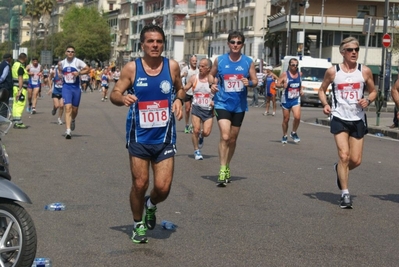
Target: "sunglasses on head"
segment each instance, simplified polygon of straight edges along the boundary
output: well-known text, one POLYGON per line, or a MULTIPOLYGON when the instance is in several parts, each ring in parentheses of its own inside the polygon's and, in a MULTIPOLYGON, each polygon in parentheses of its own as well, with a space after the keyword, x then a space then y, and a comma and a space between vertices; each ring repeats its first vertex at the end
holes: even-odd
POLYGON ((244 43, 241 41, 235 41, 231 40, 230 42, 229 40, 229 43, 235 45, 235 44, 240 45, 244 43))
POLYGON ((353 52, 354 51, 359 52, 359 47, 355 47, 357 48, 346 48, 345 50, 348 52, 353 52))
POLYGON ((298 67, 298 64, 290 64, 290 66, 294 67, 298 67))

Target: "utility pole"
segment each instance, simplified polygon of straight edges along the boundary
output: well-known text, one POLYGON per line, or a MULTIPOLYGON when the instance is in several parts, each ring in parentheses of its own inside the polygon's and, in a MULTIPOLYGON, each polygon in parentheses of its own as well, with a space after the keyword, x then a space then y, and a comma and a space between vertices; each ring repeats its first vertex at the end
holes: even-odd
MULTIPOLYGON (((379 86, 378 91, 377 98, 375 102, 376 108, 376 115, 377 113, 376 122, 376 126, 379 126, 380 116, 380 112, 384 102, 385 76, 385 66, 386 48, 382 46, 381 61, 381 68, 379 80, 379 86)), ((384 15, 383 30, 383 34, 387 33, 388 23, 389 2, 389 0, 385 0, 384 15)))
POLYGON ((286 42, 286 56, 289 55, 291 55, 291 14, 292 4, 292 0, 289 0, 289 4, 288 21, 288 26, 286 42))
POLYGON ((322 50, 323 36, 323 32, 324 16, 324 1, 326 0, 322 0, 321 18, 321 24, 320 35, 319 52, 319 58, 323 57, 322 56, 322 50))

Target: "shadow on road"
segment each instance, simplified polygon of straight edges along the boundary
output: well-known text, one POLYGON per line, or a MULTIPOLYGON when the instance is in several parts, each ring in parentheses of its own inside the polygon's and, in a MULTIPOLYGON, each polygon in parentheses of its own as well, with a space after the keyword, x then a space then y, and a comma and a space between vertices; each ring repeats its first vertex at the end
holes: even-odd
MULTIPOLYGON (((149 238, 158 239, 166 239, 170 237, 172 233, 174 233, 177 229, 172 230, 167 230, 162 228, 160 224, 157 224, 154 230, 147 230, 147 235, 149 238)), ((133 228, 133 227, 132 223, 131 225, 112 226, 110 229, 122 232, 129 236, 129 238, 131 237, 133 228)), ((175 225, 176 228, 179 226, 175 225)))
MULTIPOLYGON (((334 205, 337 205, 339 202, 340 196, 341 195, 328 192, 318 192, 314 193, 308 193, 302 194, 312 199, 316 199, 322 201, 328 202, 334 205)), ((355 195, 351 195, 352 199, 352 200, 357 197, 355 195)))
POLYGON ((394 202, 399 203, 399 194, 388 194, 386 195, 371 195, 371 196, 379 199, 385 201, 390 201, 394 202))

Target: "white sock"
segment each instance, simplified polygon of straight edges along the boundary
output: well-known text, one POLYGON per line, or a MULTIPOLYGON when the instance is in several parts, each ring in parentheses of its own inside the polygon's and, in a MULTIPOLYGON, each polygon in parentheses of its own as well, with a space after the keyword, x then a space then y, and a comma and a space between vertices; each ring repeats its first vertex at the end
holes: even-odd
POLYGON ((349 190, 348 189, 345 189, 341 190, 341 196, 346 195, 344 194, 349 194, 349 190))
POLYGON ((148 208, 152 208, 156 206, 157 205, 155 205, 152 203, 150 198, 148 198, 147 205, 148 208))

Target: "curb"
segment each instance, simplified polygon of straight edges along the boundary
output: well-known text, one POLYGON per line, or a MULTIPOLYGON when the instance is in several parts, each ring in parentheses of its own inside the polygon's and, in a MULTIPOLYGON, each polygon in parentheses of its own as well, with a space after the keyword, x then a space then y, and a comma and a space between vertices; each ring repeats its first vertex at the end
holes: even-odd
MULTIPOLYGON (((394 139, 399 139, 399 128, 395 130, 396 129, 383 129, 382 127, 374 126, 369 126, 368 129, 368 133, 371 134, 375 135, 376 134, 382 134, 387 137, 390 137, 394 139)), ((320 125, 330 126, 330 120, 323 118, 316 118, 316 124, 322 124, 320 125)))

